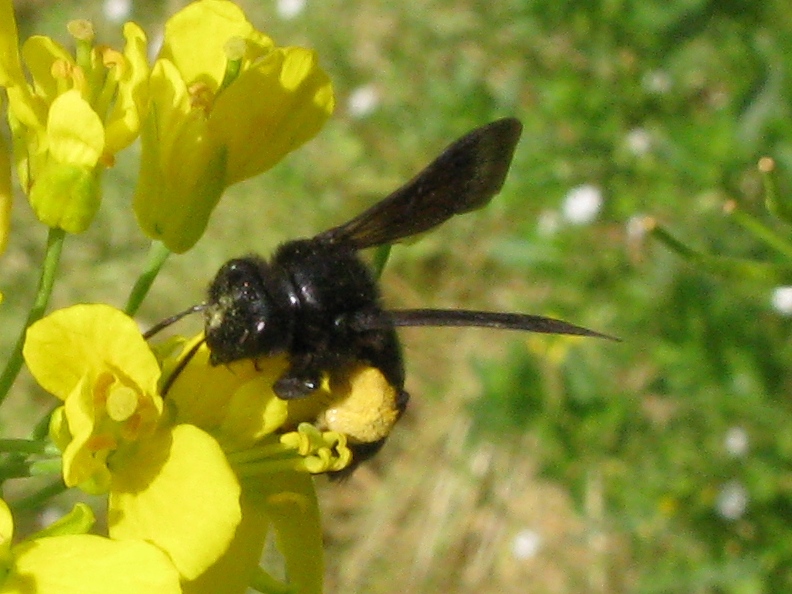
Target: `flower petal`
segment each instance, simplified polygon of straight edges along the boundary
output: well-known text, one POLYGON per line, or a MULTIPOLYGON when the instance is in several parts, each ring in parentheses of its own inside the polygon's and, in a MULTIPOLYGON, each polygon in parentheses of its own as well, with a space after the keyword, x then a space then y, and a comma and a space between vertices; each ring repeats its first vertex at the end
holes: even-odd
POLYGON ((236 478, 217 442, 206 433, 191 425, 178 425, 170 431, 163 430, 141 444, 133 459, 129 458, 115 470, 109 502, 108 524, 111 537, 122 540, 141 539, 154 543, 168 553, 184 579, 194 579, 220 558, 229 546, 241 518, 239 498, 240 488, 236 478))
POLYGON ((53 76, 53 66, 57 61, 63 64, 63 75, 68 69, 76 67, 74 59, 65 48, 51 38, 37 34, 27 39, 23 45, 22 52, 27 67, 32 77, 37 96, 41 97, 49 106, 63 90, 62 86, 65 82, 64 78, 59 79, 53 76), (59 90, 59 81, 61 86, 59 90))
POLYGON ((234 594, 249 591, 248 587, 258 566, 267 537, 270 520, 257 495, 251 497, 243 491, 240 501, 242 513, 242 518, 231 543, 225 554, 205 572, 193 581, 186 582, 183 587, 185 594, 234 594))
POLYGON ((199 82, 207 85, 212 92, 216 91, 223 80, 226 69, 227 57, 224 46, 230 38, 236 37, 244 39, 255 39, 258 44, 272 44, 271 40, 255 31, 240 8, 233 3, 225 0, 203 0, 189 4, 166 22, 164 43, 159 57, 167 59, 173 62, 188 85, 199 82))
POLYGON ((15 566, 0 586, 0 593, 35 592, 39 594, 103 594, 110 592, 117 594, 165 594, 181 592, 178 573, 171 562, 164 553, 151 544, 140 541, 116 541, 92 535, 69 535, 41 538, 27 542, 14 548, 15 566))
POLYGON ((47 390, 64 401, 87 371, 108 363, 120 369, 143 390, 151 394, 156 394, 160 370, 157 362, 134 321, 124 313, 110 306, 102 304, 82 304, 56 311, 34 324, 28 329, 23 353, 28 366, 35 379, 47 390))
POLYGON ((12 0, 0 0, 0 86, 7 87, 26 84, 20 61, 18 46, 18 36, 12 0))
POLYGON ((84 100, 78 91, 73 89, 62 94, 55 99, 50 108, 47 125, 47 132, 51 156, 59 162, 88 167, 95 167, 104 148, 104 128, 101 120, 88 102, 84 100))
POLYGON ((192 109, 186 87, 174 65, 166 60, 158 60, 153 69, 149 82, 152 105, 141 131, 142 150, 141 165, 133 206, 140 226, 149 237, 162 241, 172 252, 181 253, 193 246, 205 229, 210 215, 220 198, 225 187, 225 150, 212 141, 207 133, 205 116, 202 111, 192 109))
POLYGON ((13 535, 13 520, 10 509, 7 504, 3 499, 0 499, 0 559, 6 559, 11 546, 13 535))
POLYGON ((78 502, 73 506, 72 510, 37 532, 28 538, 38 538, 80 534, 87 534, 95 523, 95 516, 91 507, 84 503, 78 502))
POLYGON ((283 472, 268 476, 266 480, 259 481, 254 491, 263 511, 271 520, 275 531, 278 548, 284 558, 289 581, 294 591, 303 594, 321 594, 324 572, 323 543, 319 509, 313 477, 305 473, 283 472))
POLYGON ((51 227, 61 228, 71 233, 79 233, 85 230, 94 217, 99 205, 99 191, 97 174, 95 168, 104 147, 104 130, 101 120, 77 90, 70 90, 58 97, 51 105, 48 116, 46 137, 49 149, 49 158, 35 180, 29 198, 39 220, 51 227))
POLYGON ((43 127, 46 111, 43 101, 33 96, 28 86, 22 67, 18 45, 18 36, 12 0, 0 0, 0 86, 6 87, 9 101, 9 112, 26 125, 43 127))
MULTIPOLYGON (((258 439, 280 427, 287 418, 288 403, 276 397, 272 389, 273 382, 285 371, 288 364, 284 357, 264 358, 256 362, 245 360, 222 366, 209 365, 209 351, 204 343, 194 355, 172 386, 167 399, 175 405, 177 422, 194 424, 216 435, 226 449, 233 450, 249 446, 258 439)), ((191 348, 191 343, 186 343, 185 352, 191 348)))
POLYGON ((234 391, 230 399, 227 412, 218 431, 218 437, 226 449, 233 450, 249 447, 256 441, 280 428, 288 418, 288 403, 276 396, 272 390, 273 376, 259 375, 252 380, 244 384, 234 391))
POLYGON ((334 104, 332 88, 329 78, 319 66, 316 52, 302 48, 292 47, 275 49, 248 70, 244 71, 218 98, 208 121, 210 133, 216 142, 226 147, 228 152, 227 181, 229 185, 258 174, 272 167, 287 154, 314 136, 332 113, 334 104))
POLYGON ((65 400, 63 419, 67 421, 71 439, 67 443, 62 456, 64 482, 69 487, 79 486, 87 492, 95 494, 105 494, 110 487, 111 477, 107 464, 108 452, 118 444, 91 444, 96 421, 96 408, 93 401, 94 374, 82 377, 73 391, 65 400))
POLYGON ((126 41, 124 56, 126 60, 125 71, 119 77, 118 95, 106 123, 106 140, 105 153, 114 154, 129 145, 137 136, 139 132, 147 101, 149 69, 147 55, 146 36, 142 29, 134 23, 130 22, 124 25, 124 34, 126 41))

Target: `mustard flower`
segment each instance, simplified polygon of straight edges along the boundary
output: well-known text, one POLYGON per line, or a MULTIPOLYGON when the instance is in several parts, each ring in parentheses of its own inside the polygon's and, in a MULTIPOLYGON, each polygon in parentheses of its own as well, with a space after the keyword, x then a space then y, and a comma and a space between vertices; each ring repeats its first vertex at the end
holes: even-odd
MULTIPOLYGON (((364 402, 392 397, 386 383, 364 365, 338 379, 330 376, 319 391, 298 403, 277 398, 271 387, 289 363, 282 357, 238 361, 226 366, 210 366, 207 346, 201 345, 169 386, 164 401, 157 387, 174 372, 184 355, 161 357, 165 373, 130 317, 106 305, 78 305, 52 313, 29 328, 24 352, 29 368, 39 383, 65 403, 53 416, 50 435, 63 452, 63 473, 66 484, 109 494, 108 522, 110 537, 124 541, 149 541, 166 552, 180 573, 185 593, 242 594, 250 584, 263 588, 284 587, 257 566, 269 529, 273 529, 286 566, 290 589, 297 594, 320 594, 324 569, 320 518, 312 474, 344 470, 353 458, 344 435, 331 427, 344 428, 343 403, 351 403, 354 411, 364 402)), ((185 353, 204 337, 198 336, 181 350, 185 353)))
POLYGON ((180 593, 179 574, 165 553, 152 544, 137 540, 117 541, 90 534, 76 533, 75 524, 84 524, 85 530, 94 522, 88 506, 78 506, 70 516, 19 544, 13 545, 13 519, 6 503, 0 499, 0 594, 35 592, 39 594, 86 594, 108 592, 119 594, 180 593))
MULTIPOLYGON (((365 367, 339 381, 329 380, 309 398, 292 401, 280 400, 271 387, 289 365, 285 357, 262 358, 256 361, 245 360, 214 367, 209 364, 209 350, 201 345, 170 387, 167 397, 180 421, 194 423, 210 432, 218 439, 241 483, 242 519, 229 549, 206 573, 184 585, 185 592, 196 594, 244 592, 247 586, 258 584, 262 590, 273 589, 272 580, 257 567, 268 528, 272 528, 285 563, 290 589, 299 594, 317 594, 321 592, 324 569, 320 517, 312 474, 344 470, 353 459, 345 435, 335 430, 323 430, 316 427, 345 426, 335 420, 342 403, 376 400, 359 392, 383 392, 379 399, 387 398, 390 390, 372 378, 371 368, 365 367)), ((184 346, 183 353, 190 352, 202 335, 184 346)), ((172 362, 165 367, 170 371, 176 363, 172 362)))
POLYGON ((315 52, 300 47, 275 47, 271 39, 253 28, 239 7, 227 0, 202 0, 191 3, 166 22, 163 47, 151 71, 148 116, 141 131, 142 146, 141 167, 133 205, 140 225, 149 236, 162 242, 172 251, 183 252, 190 248, 204 232, 210 215, 225 188, 269 169, 290 152, 315 135, 332 112, 334 101, 329 78, 319 67, 315 52))
POLYGON ((11 0, 0 0, 0 86, 5 88, 8 99, 8 115, 13 137, 14 158, 20 182, 40 220, 46 224, 73 233, 85 231, 100 205, 99 179, 103 169, 113 164, 115 154, 133 141, 139 133, 149 71, 146 56, 146 39, 142 30, 132 22, 124 26, 125 47, 123 52, 93 44, 93 29, 87 21, 73 21, 67 28, 77 44, 74 56, 47 36, 32 36, 19 50, 17 29, 11 0), (31 81, 26 78, 23 60, 31 81))
POLYGON ((215 438, 192 424, 177 424, 158 392, 159 364, 131 318, 108 305, 76 305, 51 314, 29 327, 24 348, 25 360, 35 380, 64 403, 52 417, 50 435, 63 454, 63 475, 66 486, 79 486, 92 493, 109 493, 108 525, 110 537, 121 540, 146 540, 165 551, 186 581, 198 577, 226 551, 240 522, 239 483, 215 438))

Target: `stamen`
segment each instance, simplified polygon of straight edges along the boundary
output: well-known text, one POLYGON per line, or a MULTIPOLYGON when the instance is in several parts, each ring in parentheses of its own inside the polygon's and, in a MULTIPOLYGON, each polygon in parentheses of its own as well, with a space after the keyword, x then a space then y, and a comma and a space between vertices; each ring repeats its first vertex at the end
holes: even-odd
POLYGON ((218 95, 237 79, 241 70, 242 62, 247 50, 247 43, 243 38, 237 37, 233 37, 228 40, 224 46, 224 50, 227 58, 226 67, 223 79, 217 93, 218 95))

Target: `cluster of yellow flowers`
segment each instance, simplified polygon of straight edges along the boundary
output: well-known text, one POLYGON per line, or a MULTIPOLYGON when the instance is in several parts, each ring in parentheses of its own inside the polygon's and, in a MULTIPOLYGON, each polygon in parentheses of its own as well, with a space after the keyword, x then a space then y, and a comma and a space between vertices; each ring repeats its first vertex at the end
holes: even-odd
MULTIPOLYGON (((63 479, 66 486, 108 496, 108 534, 113 540, 153 544, 171 560, 167 571, 177 570, 183 592, 242 592, 254 578, 269 523, 274 525, 287 565, 292 586, 301 585, 297 592, 321 592, 322 567, 321 536, 311 473, 342 470, 351 460, 344 436, 316 429, 313 425, 289 418, 288 403, 275 397, 270 385, 285 367, 285 360, 241 361, 228 366, 210 366, 205 346, 192 357, 164 399, 159 392, 163 367, 172 369, 179 355, 159 361, 129 316, 105 304, 83 304, 56 311, 28 328, 24 349, 25 362, 39 383, 64 403, 51 416, 50 437, 62 453, 63 479)), ((79 565, 71 569, 86 578, 79 565)))
POLYGON ((166 22, 163 45, 152 67, 148 65, 145 33, 134 22, 124 25, 126 44, 123 52, 95 44, 91 23, 76 20, 68 26, 77 46, 74 56, 49 37, 31 36, 19 50, 12 2, 0 1, 0 84, 8 93, 8 117, 13 132, 14 158, 19 179, 42 223, 73 233, 83 232, 93 219, 99 204, 101 172, 113 163, 115 154, 140 136, 142 143, 141 167, 133 208, 143 230, 178 254, 187 250, 200 238, 212 210, 226 187, 269 169, 288 153, 315 135, 332 112, 334 101, 330 81, 318 65, 315 52, 299 47, 275 47, 273 41, 253 28, 239 8, 230 1, 199 1, 189 5, 166 22), (26 78, 21 56, 32 81, 26 78))
MULTIPOLYGON (((43 316, 52 276, 45 263, 40 293, 18 345, 18 365, 12 359, 0 381, 1 401, 24 360, 36 381, 63 403, 50 417, 49 438, 59 451, 64 485, 107 497, 107 535, 89 534, 94 517, 83 504, 54 525, 14 545, 11 511, 0 499, 0 592, 74 593, 79 592, 244 592, 250 585, 264 591, 321 592, 323 568, 319 515, 311 474, 341 470, 351 461, 344 435, 320 431, 294 414, 271 390, 272 381, 285 369, 285 360, 244 361, 212 368, 205 345, 187 362, 163 399, 161 386, 200 337, 152 350, 129 314, 104 304, 80 304, 43 316), (274 530, 289 584, 278 582, 257 566, 269 527, 274 530)), ((0 84, 5 90, 13 150, 0 145, 0 250, 8 239, 12 168, 39 219, 51 229, 48 251, 56 265, 63 235, 87 230, 101 201, 101 172, 113 165, 116 153, 141 138, 141 166, 132 208, 143 231, 172 252, 182 253, 197 243, 225 187, 262 172, 317 133, 333 110, 333 91, 312 50, 278 46, 250 24, 240 8, 228 0, 197 0, 167 20, 160 55, 149 64, 146 35, 134 22, 124 25, 125 47, 120 51, 96 43, 90 22, 74 21, 67 27, 76 44, 73 54, 50 38, 34 35, 20 47, 11 0, 0 0, 0 84)))

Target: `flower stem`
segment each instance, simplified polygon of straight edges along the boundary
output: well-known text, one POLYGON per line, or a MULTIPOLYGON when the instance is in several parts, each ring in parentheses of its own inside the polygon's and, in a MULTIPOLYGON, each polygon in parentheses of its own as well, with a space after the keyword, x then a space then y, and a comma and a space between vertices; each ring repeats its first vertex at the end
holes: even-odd
POLYGON ((227 454, 227 458, 232 465, 241 465, 246 464, 252 461, 254 462, 259 460, 278 456, 282 456, 295 451, 294 447, 277 442, 258 446, 236 452, 231 452, 227 454))
POLYGON ((304 458, 296 455, 293 455, 286 458, 264 460, 256 462, 250 462, 242 464, 232 464, 232 467, 239 478, 244 479, 248 477, 253 477, 278 473, 286 471, 295 472, 311 472, 305 466, 304 458))
POLYGON ((777 251, 788 259, 792 259, 792 242, 788 241, 784 236, 776 233, 762 223, 755 217, 739 208, 735 201, 729 201, 724 207, 725 213, 731 216, 735 222, 739 224, 756 238, 777 251))
POLYGON ((149 252, 146 268, 137 280, 129 296, 125 310, 128 315, 133 316, 138 310, 149 291, 155 279, 171 252, 162 242, 153 242, 149 252))
POLYGON ((13 507, 14 511, 39 509, 43 503, 55 496, 65 491, 67 488, 60 478, 37 491, 15 502, 13 507))
POLYGON ((38 454, 44 453, 46 445, 42 439, 42 441, 38 441, 26 439, 0 439, 0 452, 5 453, 38 454))
POLYGON ((55 228, 50 228, 47 240, 47 246, 38 287, 34 302, 29 312, 28 317, 0 378, 0 404, 4 401, 16 379, 23 363, 23 349, 27 328, 35 322, 43 317, 46 310, 53 287, 65 237, 65 231, 55 228))

